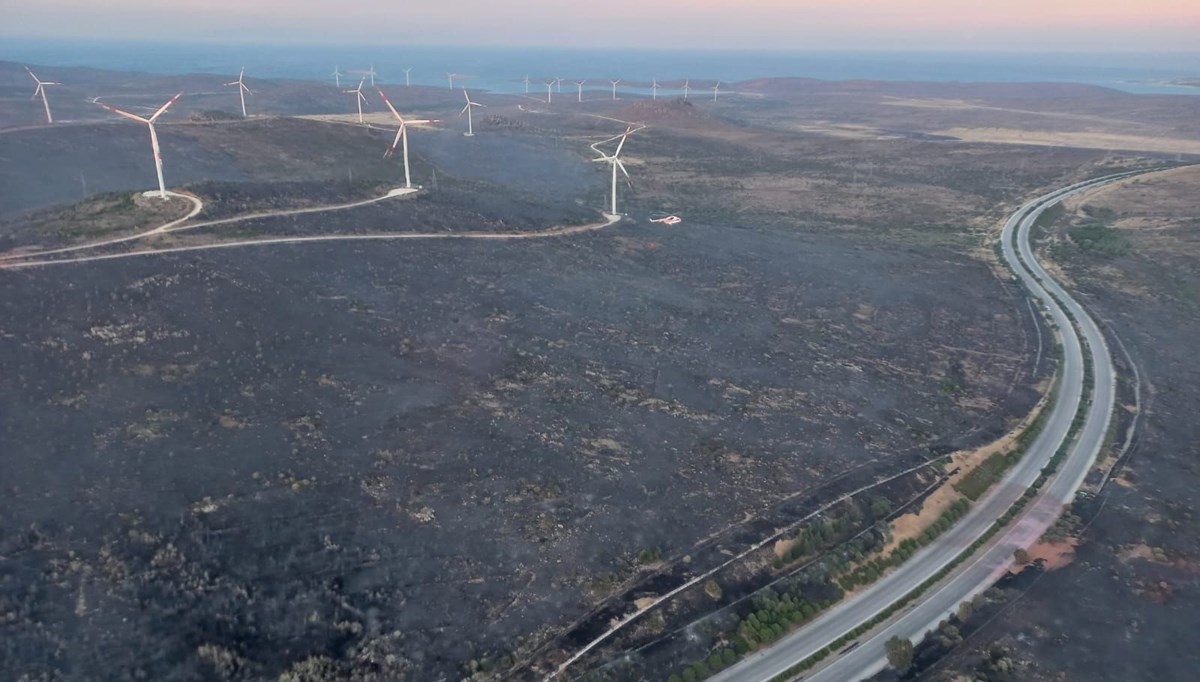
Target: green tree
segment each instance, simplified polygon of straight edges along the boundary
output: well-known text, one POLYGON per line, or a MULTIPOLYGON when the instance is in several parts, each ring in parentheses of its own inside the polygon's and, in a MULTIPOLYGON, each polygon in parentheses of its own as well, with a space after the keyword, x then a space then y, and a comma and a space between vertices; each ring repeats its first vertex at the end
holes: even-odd
POLYGON ((906 672, 911 668, 914 657, 914 648, 912 643, 907 639, 896 636, 894 636, 886 642, 885 647, 887 658, 891 666, 901 672, 906 672))
POLYGON ((1023 566, 1030 563, 1030 557, 1027 551, 1022 548, 1018 548, 1013 552, 1014 559, 1017 565, 1023 566))

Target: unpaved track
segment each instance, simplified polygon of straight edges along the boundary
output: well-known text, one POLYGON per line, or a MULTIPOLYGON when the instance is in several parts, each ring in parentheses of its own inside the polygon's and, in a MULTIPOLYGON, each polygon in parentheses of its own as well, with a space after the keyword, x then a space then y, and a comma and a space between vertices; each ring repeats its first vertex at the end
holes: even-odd
POLYGON ((144 250, 118 253, 45 260, 29 260, 14 262, 0 262, 0 267, 9 269, 85 263, 100 261, 242 247, 346 241, 421 240, 441 239, 486 240, 507 240, 534 239, 572 235, 604 229, 619 221, 621 217, 606 214, 606 221, 575 226, 560 226, 538 231, 520 232, 487 232, 473 231, 457 233, 386 233, 359 235, 336 234, 315 236, 254 239, 199 245, 144 250))

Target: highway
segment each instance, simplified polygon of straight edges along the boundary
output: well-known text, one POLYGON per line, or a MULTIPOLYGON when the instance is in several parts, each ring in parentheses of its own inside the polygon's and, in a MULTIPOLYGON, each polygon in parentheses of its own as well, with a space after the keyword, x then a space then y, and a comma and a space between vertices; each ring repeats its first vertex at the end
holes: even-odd
POLYGON ((883 643, 895 635, 918 642, 962 602, 987 589, 1011 564, 1014 549, 1031 545, 1055 521, 1064 503, 1071 500, 1103 445, 1115 400, 1115 377, 1108 348, 1098 327, 1084 309, 1035 261, 1028 233, 1042 212, 1068 196, 1128 177, 1127 173, 1084 182, 1043 195, 1024 205, 1007 221, 1002 234, 1003 257, 1032 295, 1041 302, 1059 329, 1063 352, 1058 396, 1041 431, 1020 462, 974 506, 962 520, 891 573, 864 590, 857 592, 802 628, 708 679, 723 682, 756 682, 770 680, 878 614, 938 572, 978 538, 1022 496, 1066 438, 1082 401, 1085 375, 1084 352, 1089 354, 1093 367, 1092 401, 1086 408, 1086 419, 1059 470, 1017 519, 948 576, 886 622, 858 639, 859 645, 842 656, 834 656, 801 678, 826 682, 866 679, 887 666, 883 643), (1074 315, 1087 346, 1082 343, 1065 311, 1074 315))

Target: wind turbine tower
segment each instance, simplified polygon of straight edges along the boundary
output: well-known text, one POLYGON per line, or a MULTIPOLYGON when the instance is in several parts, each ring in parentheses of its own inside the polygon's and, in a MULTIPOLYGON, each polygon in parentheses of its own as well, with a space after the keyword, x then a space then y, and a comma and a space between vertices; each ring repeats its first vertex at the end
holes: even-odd
POLYGON ((428 123, 437 123, 437 119, 420 119, 406 120, 401 116, 381 89, 376 88, 380 95, 389 109, 401 124, 391 146, 384 153, 385 158, 389 157, 394 153, 398 143, 402 144, 403 161, 405 174, 405 188, 412 189, 408 149, 407 132, 407 124, 428 123))
POLYGON ((552 96, 555 80, 551 79, 553 80, 545 81, 545 85, 547 86, 547 104, 552 103, 552 96))
POLYGON ((683 99, 687 101, 689 97, 690 85, 690 81, 686 79, 682 87, 684 94, 683 99))
POLYGON ((403 70, 405 74, 405 87, 411 87, 410 74, 412 70, 411 67, 403 70))
POLYGON ((247 116, 245 105, 245 95, 249 94, 253 95, 252 91, 244 84, 244 66, 243 66, 236 81, 225 83, 226 86, 237 85, 239 93, 242 114, 245 119, 247 116))
POLYGON ((166 110, 182 96, 184 92, 180 92, 163 105, 152 115, 148 118, 143 117, 124 111, 103 103, 97 102, 100 106, 119 115, 147 124, 149 131, 156 169, 159 188, 159 196, 164 200, 168 199, 164 184, 161 153, 155 128, 154 123, 166 110))
POLYGON ((26 69, 30 76, 36 82, 36 87, 31 99, 36 98, 40 95, 43 101, 48 124, 53 124, 53 120, 47 98, 45 86, 54 85, 60 85, 60 82, 40 81, 26 65, 26 69))
POLYGON ((657 99, 657 91, 660 87, 656 79, 654 79, 651 86, 652 92, 652 99, 655 100, 657 99))
POLYGON ((578 91, 577 96, 578 97, 577 101, 581 103, 582 101, 582 90, 583 86, 586 82, 586 80, 583 80, 575 82, 578 91))
POLYGON ((526 75, 523 80, 525 88, 525 94, 529 94, 530 79, 528 75, 526 75))
POLYGON ((343 75, 336 64, 334 71, 331 75, 335 78, 335 87, 340 88, 340 79, 343 75))
POLYGON ((474 102, 470 99, 469 94, 464 86, 463 92, 466 104, 459 115, 461 117, 464 112, 467 116, 468 120, 468 132, 464 133, 466 137, 474 136, 472 118, 472 107, 481 107, 486 108, 486 106, 482 104, 474 102))
POLYGON ((610 80, 612 88, 612 100, 617 100, 617 85, 622 81, 619 79, 615 80, 610 80))
POLYGON ((713 93, 713 101, 716 102, 718 98, 718 94, 721 83, 719 81, 712 87, 713 93))

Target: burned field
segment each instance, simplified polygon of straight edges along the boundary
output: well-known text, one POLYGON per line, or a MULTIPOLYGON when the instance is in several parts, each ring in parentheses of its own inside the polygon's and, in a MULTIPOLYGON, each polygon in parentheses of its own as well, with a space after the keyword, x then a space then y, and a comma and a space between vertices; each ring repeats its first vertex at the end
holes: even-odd
MULTIPOLYGON (((749 529, 705 551, 737 551, 790 498, 865 466, 882 474, 998 436, 1038 400, 1032 323, 1023 297, 994 273, 981 237, 1025 191, 1148 160, 1063 148, 1024 168, 1029 149, 925 139, 841 140, 762 125, 744 126, 670 102, 633 112, 652 126, 629 147, 636 190, 621 192, 632 218, 599 232, 540 240, 279 245, 0 272, 0 430, 5 446, 0 529, 0 659, 18 678, 291 679, 458 679, 471 661, 554 662, 565 632, 626 593, 651 594, 654 576, 687 565, 695 549, 726 528, 749 529), (658 209, 683 213, 685 225, 666 229, 640 219, 658 209)), ((586 143, 613 126, 587 117, 528 113, 513 108, 494 112, 469 143, 456 131, 411 133, 422 195, 321 217, 270 218, 171 239, 406 230, 526 230, 591 220, 605 196, 605 169, 587 165, 586 143)), ((169 183, 205 198, 204 220, 264 209, 354 201, 396 185, 397 163, 379 158, 389 133, 299 119, 163 126, 169 183)), ((70 145, 41 150, 40 130, 0 135, 5 158, 47 159, 6 210, 9 244, 32 228, 21 211, 74 201, 80 189, 52 172, 70 145)), ((118 189, 145 188, 152 176, 142 128, 104 125, 64 133, 107 153, 91 171, 118 189)))

